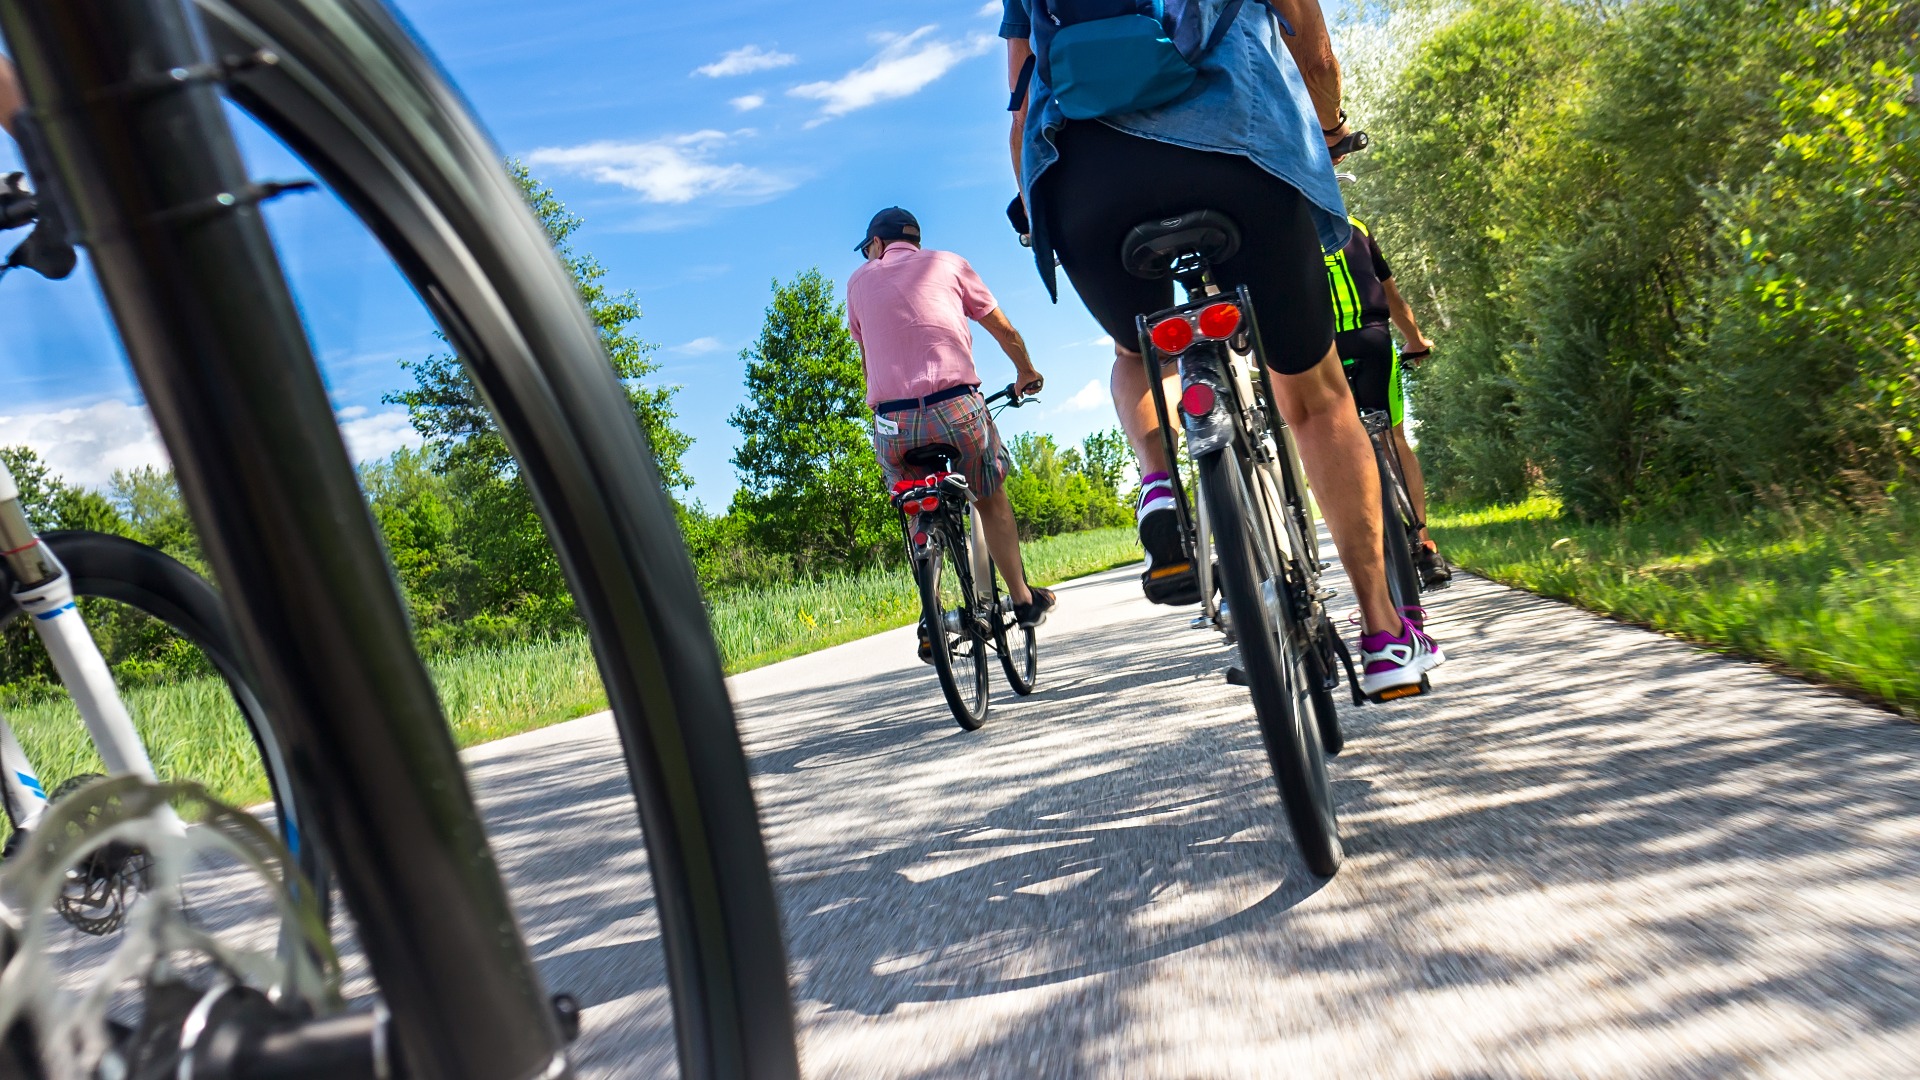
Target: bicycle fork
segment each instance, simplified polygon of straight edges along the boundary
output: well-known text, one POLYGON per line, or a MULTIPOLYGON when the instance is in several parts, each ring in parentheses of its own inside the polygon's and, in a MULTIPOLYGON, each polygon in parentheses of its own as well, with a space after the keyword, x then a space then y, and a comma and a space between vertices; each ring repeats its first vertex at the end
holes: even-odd
MULTIPOLYGON (((58 676, 79 711, 105 767, 111 775, 136 775, 150 782, 158 779, 140 736, 114 684, 112 673, 77 608, 70 575, 27 522, 16 481, 4 464, 0 462, 0 553, 14 582, 13 595, 46 648, 58 676)), ((5 769, 4 786, 7 807, 17 829, 32 829, 46 809, 49 794, 4 716, 0 716, 0 767, 5 769)))

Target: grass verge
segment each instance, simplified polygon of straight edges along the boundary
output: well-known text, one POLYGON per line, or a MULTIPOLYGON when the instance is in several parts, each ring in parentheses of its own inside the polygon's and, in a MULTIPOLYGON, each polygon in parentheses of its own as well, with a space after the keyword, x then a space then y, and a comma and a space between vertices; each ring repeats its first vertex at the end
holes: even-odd
MULTIPOLYGON (((714 598, 711 622, 731 674, 910 623, 918 616, 918 597, 905 570, 897 568, 714 598)), ((458 744, 468 746, 596 712, 607 704, 590 649, 583 636, 473 651, 428 662, 458 744)), ((229 802, 251 806, 269 798, 266 779, 247 728, 221 681, 207 678, 127 690, 125 699, 161 776, 192 777, 229 802)), ((26 751, 50 787, 69 777, 103 770, 69 698, 55 696, 5 710, 26 751)), ((1052 537, 1023 545, 1030 580, 1044 584, 1124 565, 1141 557, 1133 529, 1118 528, 1052 537)))
POLYGON ((1920 500, 1910 496, 1868 513, 1827 510, 1772 510, 1739 519, 1583 524, 1562 518, 1556 500, 1540 496, 1525 502, 1472 511, 1437 508, 1429 524, 1449 558, 1477 574, 1701 643, 1726 648, 1880 699, 1910 715, 1920 715, 1920 557, 1911 538, 1920 536, 1920 500))

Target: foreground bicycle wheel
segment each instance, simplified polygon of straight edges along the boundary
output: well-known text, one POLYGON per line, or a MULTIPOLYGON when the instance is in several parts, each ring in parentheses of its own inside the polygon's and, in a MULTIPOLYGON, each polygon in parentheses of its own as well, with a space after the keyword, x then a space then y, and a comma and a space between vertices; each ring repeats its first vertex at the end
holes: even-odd
MULTIPOLYGON (((217 593, 200 576, 162 551, 121 536, 84 531, 57 531, 43 534, 40 539, 66 569, 74 596, 116 602, 155 620, 199 650, 222 679, 259 754, 275 810, 278 833, 305 879, 315 887, 315 901, 324 919, 328 904, 327 870, 320 846, 310 835, 308 811, 297 793, 278 739, 257 696, 246 678, 217 593)), ((24 614, 9 589, 0 595, 0 627, 24 614)), ((219 735, 217 728, 201 736, 219 735)))
POLYGON ((1283 595, 1269 604, 1266 592, 1287 587, 1262 505, 1253 498, 1242 459, 1230 447, 1198 458, 1196 470, 1214 534, 1222 589, 1233 622, 1256 713, 1285 813, 1306 864, 1314 873, 1328 877, 1337 871, 1343 858, 1321 736, 1312 701, 1310 671, 1304 639, 1285 616, 1283 595))
POLYGON ((933 659, 944 697, 957 722, 964 730, 976 730, 984 724, 989 706, 989 648, 976 613, 980 611, 964 550, 949 537, 938 543, 936 551, 916 562, 916 572, 921 598, 922 612, 933 647, 933 659))

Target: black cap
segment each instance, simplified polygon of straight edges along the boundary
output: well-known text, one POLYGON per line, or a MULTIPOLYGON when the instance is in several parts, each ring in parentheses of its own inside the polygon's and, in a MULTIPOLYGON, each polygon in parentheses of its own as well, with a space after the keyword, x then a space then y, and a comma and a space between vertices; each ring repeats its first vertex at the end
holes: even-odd
POLYGON ((896 206, 881 210, 873 216, 862 239, 855 250, 862 251, 871 240, 877 238, 887 241, 904 240, 919 243, 921 238, 921 230, 916 218, 905 209, 896 206))

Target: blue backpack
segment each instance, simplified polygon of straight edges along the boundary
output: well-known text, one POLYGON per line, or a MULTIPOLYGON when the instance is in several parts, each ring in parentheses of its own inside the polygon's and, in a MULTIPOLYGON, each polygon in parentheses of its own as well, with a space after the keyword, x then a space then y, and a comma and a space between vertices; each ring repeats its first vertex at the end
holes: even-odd
POLYGON ((1244 0, 1031 0, 1033 56, 1019 78, 1010 108, 1019 109, 1032 76, 1043 81, 1068 119, 1089 119, 1155 107, 1183 94, 1197 78, 1196 64, 1226 35, 1244 0))

